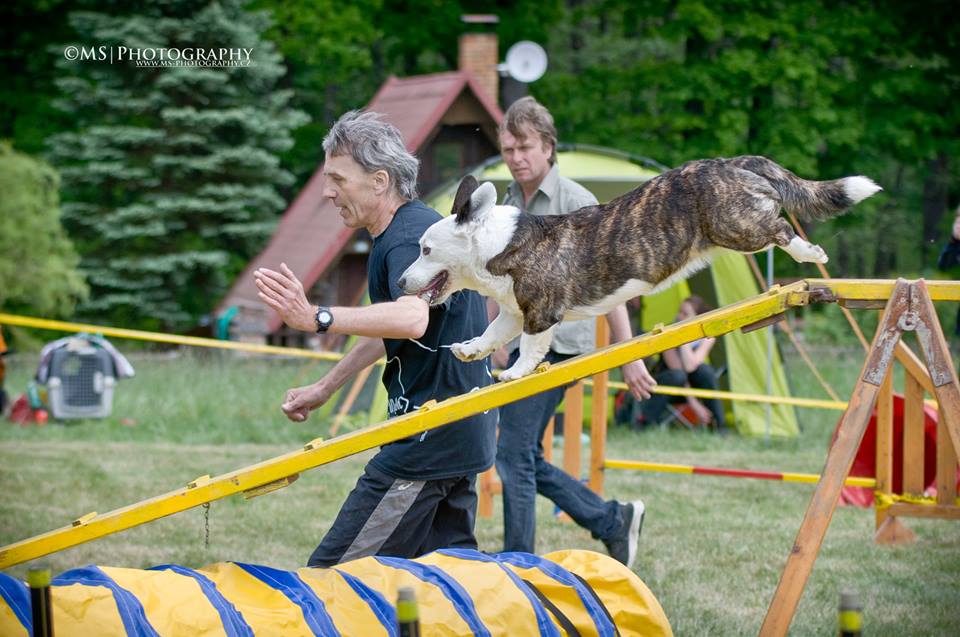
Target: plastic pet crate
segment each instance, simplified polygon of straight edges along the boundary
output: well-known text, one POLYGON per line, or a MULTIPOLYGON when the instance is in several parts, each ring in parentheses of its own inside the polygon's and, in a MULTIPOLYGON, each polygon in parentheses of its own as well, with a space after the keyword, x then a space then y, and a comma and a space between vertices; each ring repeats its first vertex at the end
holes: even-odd
POLYGON ((48 399, 51 416, 55 419, 100 418, 110 416, 115 383, 114 366, 110 354, 104 350, 90 346, 78 348, 64 348, 54 351, 51 358, 48 382, 48 399))

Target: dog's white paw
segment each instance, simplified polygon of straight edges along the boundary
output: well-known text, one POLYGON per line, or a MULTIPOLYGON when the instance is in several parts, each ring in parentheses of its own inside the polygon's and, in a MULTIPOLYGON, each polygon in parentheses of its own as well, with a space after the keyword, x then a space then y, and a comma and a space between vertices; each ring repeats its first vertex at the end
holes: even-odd
POLYGON ((521 361, 519 361, 506 370, 502 371, 499 375, 499 379, 501 382, 505 382, 518 379, 528 375, 533 372, 533 368, 528 365, 521 365, 521 361))
POLYGON ((498 377, 498 380, 502 382, 508 382, 514 380, 522 376, 517 374, 513 371, 513 368, 510 368, 501 372, 498 377))
POLYGON ((476 337, 467 341, 451 345, 451 351, 458 359, 464 362, 470 362, 484 359, 493 351, 488 348, 483 348, 480 341, 481 337, 476 337))
POLYGON ((811 245, 810 249, 812 256, 812 261, 816 263, 824 264, 828 262, 829 259, 828 256, 821 246, 817 245, 811 245))
POLYGON ((818 245, 813 244, 800 238, 799 236, 793 237, 788 245, 782 247, 797 263, 827 263, 828 257, 824 250, 818 245))

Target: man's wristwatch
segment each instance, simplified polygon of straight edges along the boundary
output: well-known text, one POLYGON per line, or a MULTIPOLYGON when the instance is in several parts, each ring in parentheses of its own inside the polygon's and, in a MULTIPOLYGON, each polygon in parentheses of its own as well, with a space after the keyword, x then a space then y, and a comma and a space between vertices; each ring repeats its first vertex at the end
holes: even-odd
POLYGON ((333 316, 329 307, 319 306, 315 314, 316 333, 326 333, 333 323, 333 316))

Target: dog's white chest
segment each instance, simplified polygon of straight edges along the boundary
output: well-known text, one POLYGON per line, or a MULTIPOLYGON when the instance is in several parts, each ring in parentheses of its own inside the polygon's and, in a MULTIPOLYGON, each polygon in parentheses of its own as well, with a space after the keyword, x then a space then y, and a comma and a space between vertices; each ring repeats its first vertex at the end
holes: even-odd
POLYGON ((611 294, 605 297, 593 305, 587 306, 582 305, 573 307, 564 315, 564 320, 578 320, 607 314, 617 306, 634 297, 648 294, 655 286, 648 282, 635 279, 631 279, 611 294))

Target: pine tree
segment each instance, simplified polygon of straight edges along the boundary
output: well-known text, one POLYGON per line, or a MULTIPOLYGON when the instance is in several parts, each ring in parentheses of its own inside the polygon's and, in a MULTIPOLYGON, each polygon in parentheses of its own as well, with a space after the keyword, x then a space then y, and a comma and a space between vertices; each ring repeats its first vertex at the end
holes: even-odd
MULTIPOLYGON (((224 0, 203 5, 187 1, 151 0, 123 13, 73 12, 69 20, 78 35, 79 59, 69 60, 59 46, 61 77, 56 81, 62 95, 57 104, 78 123, 75 129, 52 137, 49 156, 63 176, 64 221, 82 256, 81 266, 91 286, 91 298, 78 309, 82 314, 122 324, 181 330, 212 309, 233 279, 270 234, 285 203, 276 190, 293 182, 277 157, 292 145, 291 130, 308 121, 306 115, 289 107, 292 92, 277 89, 285 68, 274 46, 260 36, 270 25, 266 13, 246 11, 242 0, 224 0), (236 66, 214 66, 209 60, 196 65, 144 66, 144 59, 199 57, 197 51, 242 50, 233 56, 236 66)), ((214 53, 220 59, 230 59, 230 54, 214 53)))

